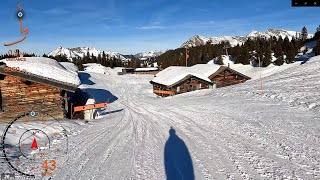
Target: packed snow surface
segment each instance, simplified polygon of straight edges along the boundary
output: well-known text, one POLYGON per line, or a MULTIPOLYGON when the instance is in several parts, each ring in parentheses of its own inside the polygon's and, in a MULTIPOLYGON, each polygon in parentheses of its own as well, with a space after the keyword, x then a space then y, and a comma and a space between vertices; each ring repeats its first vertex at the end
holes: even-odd
POLYGON ((99 116, 89 122, 86 126, 77 128, 80 132, 69 137, 69 154, 57 158, 58 168, 54 173, 52 179, 62 180, 77 179, 140 179, 162 180, 167 179, 239 179, 320 179, 320 81, 320 61, 314 60, 302 65, 294 65, 282 70, 274 69, 274 73, 268 72, 269 76, 264 77, 241 84, 213 90, 201 90, 161 99, 152 93, 152 87, 149 82, 154 77, 150 75, 127 75, 119 76, 114 72, 110 72, 111 75, 84 71, 90 76, 83 76, 81 88, 90 94, 95 103, 105 102, 109 98, 111 103, 109 108, 99 110, 99 116))
POLYGON ((146 68, 137 68, 134 70, 138 72, 141 71, 155 71, 160 70, 158 68, 154 67, 148 67, 146 68))
POLYGON ((68 83, 76 86, 80 85, 80 80, 77 73, 75 73, 76 69, 69 64, 65 64, 63 65, 58 62, 55 60, 49 58, 39 57, 25 57, 26 61, 13 61, 4 59, 0 61, 6 64, 6 66, 11 67, 17 67, 21 69, 19 70, 24 70, 28 73, 40 76, 45 78, 49 78, 55 80, 65 83, 68 83))

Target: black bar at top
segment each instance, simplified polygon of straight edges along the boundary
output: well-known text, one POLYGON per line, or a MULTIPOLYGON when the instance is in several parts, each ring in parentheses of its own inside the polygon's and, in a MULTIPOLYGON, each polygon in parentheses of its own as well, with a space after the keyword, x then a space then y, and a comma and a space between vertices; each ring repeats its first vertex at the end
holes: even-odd
POLYGON ((320 7, 320 0, 292 0, 292 6, 295 7, 320 7))

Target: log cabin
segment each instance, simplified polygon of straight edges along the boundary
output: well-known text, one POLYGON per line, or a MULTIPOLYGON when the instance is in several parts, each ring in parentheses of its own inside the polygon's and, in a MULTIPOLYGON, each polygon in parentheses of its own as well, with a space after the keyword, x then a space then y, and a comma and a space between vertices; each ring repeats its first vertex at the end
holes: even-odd
POLYGON ((153 92, 160 96, 170 96, 196 90, 207 89, 219 88, 236 84, 242 83, 252 78, 245 75, 226 66, 222 66, 213 64, 199 64, 189 67, 172 66, 165 69, 157 74, 155 78, 150 82, 153 86, 153 92))
POLYGON ((67 92, 74 93, 80 84, 77 71, 72 69, 72 65, 66 63, 63 65, 52 59, 46 58, 34 58, 24 58, 24 61, 13 61, 6 59, 0 61, 0 123, 6 122, 10 121, 17 116, 31 111, 38 112, 48 117, 43 118, 50 119, 54 118, 57 119, 67 118, 67 117, 71 110, 68 104, 68 100, 67 92))

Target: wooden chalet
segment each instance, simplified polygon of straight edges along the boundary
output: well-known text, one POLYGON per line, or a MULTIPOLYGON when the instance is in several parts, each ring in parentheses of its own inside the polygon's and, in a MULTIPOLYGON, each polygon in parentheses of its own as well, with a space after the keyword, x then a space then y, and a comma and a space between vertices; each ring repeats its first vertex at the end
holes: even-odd
POLYGON ((198 90, 205 89, 218 88, 241 83, 245 82, 251 78, 226 66, 222 66, 211 64, 198 64, 191 67, 184 67, 172 66, 165 69, 156 75, 156 77, 150 82, 153 86, 153 92, 158 95, 163 96, 171 96, 177 94, 198 90))
MULTIPOLYGON (((42 118, 51 119, 53 118, 58 119, 66 118, 72 109, 69 109, 68 102, 67 92, 73 93, 76 91, 79 84, 75 84, 59 80, 41 74, 41 68, 36 69, 38 73, 33 73, 27 70, 21 71, 8 71, 8 67, 5 62, 1 61, 0 66, 0 122, 8 122, 17 116, 31 111, 38 112, 46 116, 42 118)), ((54 60, 48 58, 44 58, 40 60, 53 62, 58 66, 51 69, 42 69, 43 72, 48 71, 53 71, 59 68, 59 71, 62 76, 66 76, 66 78, 72 77, 76 78, 78 77, 77 72, 71 72, 54 60)), ((39 63, 41 62, 38 57, 39 63)))

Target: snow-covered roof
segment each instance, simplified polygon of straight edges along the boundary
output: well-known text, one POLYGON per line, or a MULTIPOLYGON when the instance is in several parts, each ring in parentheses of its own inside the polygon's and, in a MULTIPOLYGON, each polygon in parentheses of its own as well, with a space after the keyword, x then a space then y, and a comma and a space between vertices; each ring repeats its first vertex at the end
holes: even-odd
POLYGON ((139 72, 140 71, 156 71, 159 69, 155 67, 148 67, 146 68, 137 68, 134 70, 139 72))
POLYGON ((210 82, 211 82, 211 80, 201 72, 201 68, 200 66, 192 67, 194 68, 188 67, 174 66, 170 66, 157 74, 155 78, 152 81, 152 82, 169 86, 173 85, 180 81, 189 76, 194 76, 205 81, 210 82))
POLYGON ((32 75, 43 78, 44 79, 56 81, 65 84, 73 86, 79 86, 80 84, 81 83, 77 73, 74 72, 71 68, 70 64, 68 65, 66 63, 63 65, 53 59, 42 57, 23 57, 27 60, 25 61, 12 61, 4 59, 0 60, 0 62, 3 62, 6 66, 11 67, 19 67, 21 71, 22 70, 25 70, 25 73, 32 76, 32 75), (64 67, 68 66, 68 68, 64 67))
POLYGON ((206 77, 208 77, 217 72, 222 66, 214 64, 197 64, 188 68, 188 72, 195 73, 199 73, 206 77))
POLYGON ((60 62, 60 64, 66 68, 68 70, 77 74, 78 74, 79 69, 78 68, 74 63, 68 62, 60 62))

